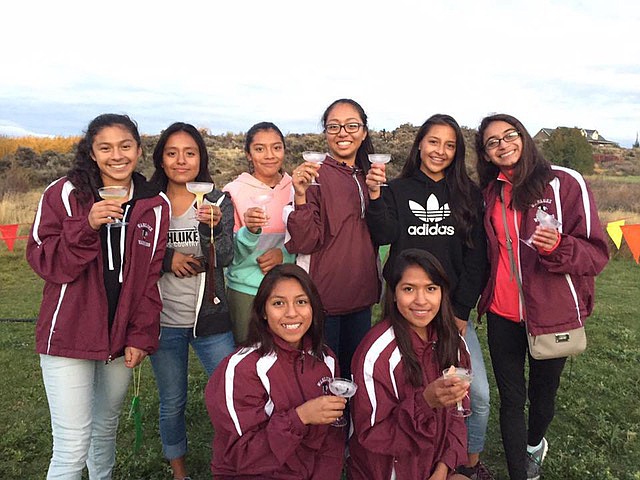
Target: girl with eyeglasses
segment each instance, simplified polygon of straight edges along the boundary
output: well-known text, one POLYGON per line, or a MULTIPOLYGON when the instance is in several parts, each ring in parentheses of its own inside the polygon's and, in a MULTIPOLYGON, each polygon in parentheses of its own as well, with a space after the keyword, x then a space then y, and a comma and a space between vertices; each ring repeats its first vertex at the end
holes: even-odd
POLYGON ((478 304, 478 313, 487 315, 489 348, 500 399, 500 426, 510 480, 538 480, 549 445, 544 436, 554 416, 555 399, 566 357, 541 360, 534 359, 528 352, 527 331, 533 335, 566 331, 580 327, 592 311, 594 302, 594 280, 608 262, 608 248, 591 191, 582 176, 574 170, 552 165, 541 154, 523 124, 511 115, 497 114, 483 118, 476 136, 477 169, 486 206, 484 223, 487 236, 491 275, 478 304), (559 223, 557 228, 541 226, 536 217, 542 214, 553 216, 559 223), (524 419, 527 396, 529 400, 528 419, 524 419), (525 375, 525 361, 528 360, 528 375, 525 375))
POLYGON ((380 187, 386 180, 385 170, 373 167, 367 175, 367 184, 370 201, 366 219, 374 241, 379 244, 390 244, 389 257, 384 267, 384 277, 388 280, 398 255, 407 248, 419 248, 432 253, 442 263, 451 284, 450 294, 457 328, 465 340, 470 353, 474 379, 470 391, 472 415, 468 419, 468 460, 458 470, 476 480, 488 480, 493 478, 487 467, 478 460, 483 450, 490 411, 488 382, 481 348, 475 328, 469 317, 486 282, 486 239, 482 223, 482 199, 480 190, 467 174, 465 162, 465 146, 461 128, 452 116, 440 114, 432 115, 419 129, 399 178, 390 181, 388 187, 380 187))
POLYGON ((365 219, 367 203, 365 176, 369 166, 368 155, 374 151, 368 132, 366 114, 358 103, 350 99, 338 99, 323 112, 322 121, 329 152, 322 165, 304 162, 293 170, 294 206, 287 220, 287 228, 290 238, 284 245, 290 253, 298 254, 297 262, 307 270, 317 286, 327 313, 325 324, 326 342, 338 357, 343 376, 349 377, 351 358, 356 347, 371 325, 371 306, 378 301, 380 290, 377 262, 377 252, 372 241, 365 219), (310 185, 313 179, 317 179, 320 185, 310 185))

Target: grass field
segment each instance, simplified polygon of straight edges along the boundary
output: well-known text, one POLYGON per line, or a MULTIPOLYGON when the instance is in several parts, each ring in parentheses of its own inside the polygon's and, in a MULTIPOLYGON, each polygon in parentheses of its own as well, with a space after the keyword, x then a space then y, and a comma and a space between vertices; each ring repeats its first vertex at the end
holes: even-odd
MULTIPOLYGON (((638 289, 640 282, 640 267, 625 255, 618 255, 597 280, 596 310, 587 325, 589 344, 587 352, 567 364, 558 396, 556 417, 548 433, 550 452, 545 465, 545 479, 598 479, 640 480, 640 375, 638 371, 640 356, 638 289)), ((37 357, 34 352, 33 323, 2 321, 0 325, 0 369, 3 387, 0 399, 0 423, 3 433, 0 437, 0 478, 44 478, 51 451, 51 441, 48 410, 37 357)), ((118 441, 117 465, 114 479, 171 479, 170 469, 162 457, 157 422, 158 400, 151 368, 148 361, 143 364, 141 395, 144 413, 144 445, 140 452, 133 454, 134 425, 123 410, 118 441)), ((29 268, 24 259, 24 241, 16 244, 16 252, 10 253, 0 243, 0 318, 32 318, 36 316, 43 283, 29 268)), ((206 381, 205 373, 192 355, 188 425, 190 444, 189 462, 193 478, 209 478, 210 441, 213 433, 203 403, 202 394, 206 381)), ((499 479, 507 479, 497 419, 497 397, 493 378, 490 372, 493 403, 484 461, 493 469, 499 479)), ((486 328, 481 324, 479 336, 486 348, 486 328)))

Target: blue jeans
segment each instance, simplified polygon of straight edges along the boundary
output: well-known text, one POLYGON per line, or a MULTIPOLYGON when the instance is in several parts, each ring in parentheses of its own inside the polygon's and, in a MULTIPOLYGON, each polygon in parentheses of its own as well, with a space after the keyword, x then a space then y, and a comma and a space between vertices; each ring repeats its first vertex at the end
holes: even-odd
POLYGON ((465 335, 465 339, 471 358, 471 365, 473 373, 473 380, 470 387, 470 395, 472 415, 467 417, 466 421, 468 432, 468 447, 467 449, 469 453, 481 453, 484 449, 485 438, 490 412, 490 394, 489 385, 481 348, 473 322, 469 320, 465 335))
POLYGON ((185 414, 187 399, 187 392, 189 345, 193 347, 209 378, 221 360, 234 351, 234 342, 232 332, 226 332, 221 334, 199 337, 193 337, 193 328, 180 328, 162 327, 159 347, 156 353, 150 357, 158 388, 160 405, 159 422, 160 432, 164 456, 170 460, 182 457, 187 453, 187 440, 185 414))
POLYGON ((47 479, 80 480, 86 462, 90 480, 109 480, 115 463, 116 436, 120 411, 129 386, 132 370, 124 366, 124 357, 120 357, 107 364, 101 361, 68 358, 41 354, 40 363, 50 411, 53 440, 53 453, 48 470, 47 479))
POLYGON ((351 362, 355 349, 371 327, 371 308, 344 315, 326 316, 324 326, 325 342, 335 354, 339 361, 340 371, 340 375, 346 378, 350 378, 351 370, 351 362))

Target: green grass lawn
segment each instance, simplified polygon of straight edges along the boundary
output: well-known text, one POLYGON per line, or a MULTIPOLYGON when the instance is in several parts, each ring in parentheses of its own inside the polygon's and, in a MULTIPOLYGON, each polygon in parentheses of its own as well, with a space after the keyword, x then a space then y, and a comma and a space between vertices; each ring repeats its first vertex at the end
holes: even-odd
MULTIPOLYGON (((557 400, 557 414, 547 436, 551 448, 545 464, 545 479, 598 479, 640 480, 640 376, 638 368, 640 355, 638 292, 640 284, 640 267, 628 258, 615 258, 598 279, 596 309, 587 325, 589 344, 587 352, 567 363, 557 400)), ((33 323, 4 322, 0 323, 0 366, 2 385, 0 400, 0 459, 0 479, 19 478, 33 479, 44 478, 51 452, 49 415, 37 357, 34 352, 33 323)), ((162 457, 157 422, 158 401, 150 363, 143 363, 141 395, 144 415, 144 443, 141 452, 133 453, 134 434, 133 421, 127 419, 126 407, 121 418, 115 479, 171 479, 170 469, 162 457)), ((0 318, 32 318, 36 316, 43 283, 30 270, 24 259, 24 241, 13 253, 7 253, 5 245, 0 245, 0 318)), ((193 354, 191 360, 188 418, 190 472, 194 479, 209 478, 210 441, 213 434, 201 396, 207 379, 193 354)), ((493 400, 486 450, 483 459, 494 471, 498 479, 507 479, 498 425, 498 404, 494 381, 490 371, 493 400)), ((486 326, 480 325, 479 337, 486 348, 486 326)), ((491 371, 488 355, 485 349, 487 365, 491 371)))

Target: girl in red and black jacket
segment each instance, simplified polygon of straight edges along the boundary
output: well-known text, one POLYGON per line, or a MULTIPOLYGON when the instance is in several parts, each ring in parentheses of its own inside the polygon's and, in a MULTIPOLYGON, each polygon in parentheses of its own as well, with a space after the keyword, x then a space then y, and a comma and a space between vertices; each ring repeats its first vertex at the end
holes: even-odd
POLYGON ((346 399, 326 394, 330 378, 339 376, 336 358, 323 344, 323 308, 316 288, 305 271, 294 264, 279 264, 268 272, 261 283, 253 303, 248 337, 245 346, 226 358, 218 367, 209 381, 205 391, 205 401, 215 432, 213 443, 212 473, 216 479, 339 479, 342 471, 345 430, 329 425, 342 415, 346 399))
POLYGON ((166 198, 134 171, 142 152, 140 135, 134 122, 125 115, 105 114, 93 119, 78 146, 74 165, 67 176, 56 181, 47 188, 40 201, 27 246, 27 260, 38 275, 45 280, 42 303, 36 327, 36 349, 39 354, 43 377, 51 414, 53 449, 48 478, 79 477, 86 463, 90 478, 110 478, 115 459, 116 434, 120 409, 127 391, 132 369, 157 348, 161 302, 157 284, 165 249, 171 209, 166 198), (123 187, 122 197, 117 200, 101 200, 98 189, 104 186, 123 187))
POLYGON ((459 401, 467 402, 468 383, 457 377, 444 379, 442 371, 453 365, 469 368, 470 359, 462 338, 457 331, 449 293, 449 285, 443 268, 436 258, 425 250, 409 249, 398 254, 388 279, 384 320, 373 327, 356 350, 352 364, 354 379, 359 388, 351 402, 351 408, 354 432, 349 442, 348 474, 350 479, 389 479, 424 480, 467 479, 462 475, 455 473, 455 468, 467 460, 467 439, 464 418, 452 414, 451 408, 459 401))
POLYGON ((510 115, 498 114, 483 118, 476 137, 477 169, 486 204, 484 223, 487 236, 491 275, 478 306, 478 315, 487 314, 488 343, 500 399, 500 424, 510 480, 538 480, 541 475, 541 466, 549 447, 544 435, 554 416, 555 399, 566 357, 541 360, 534 359, 528 352, 527 331, 533 335, 562 332, 580 327, 593 310, 595 276, 601 272, 608 260, 608 248, 592 194, 583 177, 575 170, 553 166, 545 159, 520 121, 510 115), (537 218, 542 215, 552 215, 559 223, 558 228, 543 227, 537 218), (525 404, 529 398, 528 420, 525 420, 525 404), (528 375, 525 375, 525 360, 528 360, 528 375))

